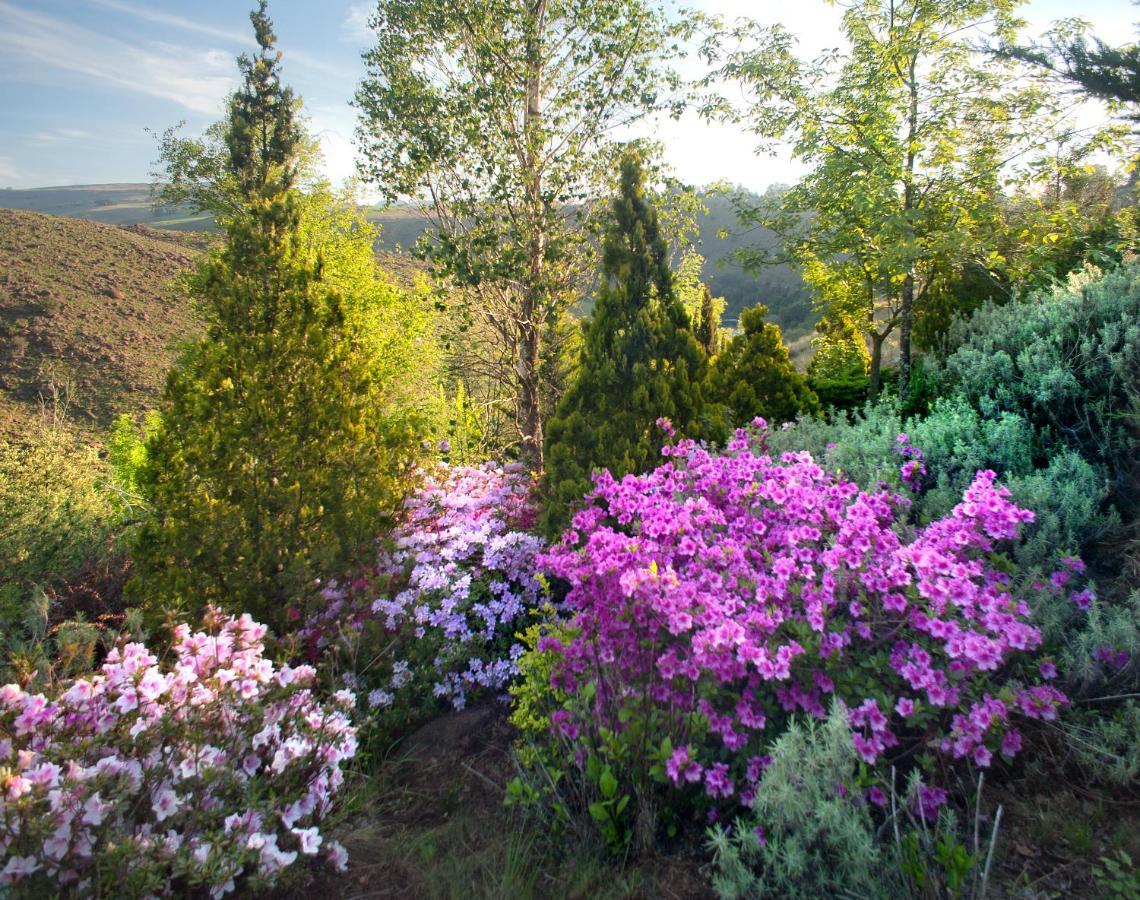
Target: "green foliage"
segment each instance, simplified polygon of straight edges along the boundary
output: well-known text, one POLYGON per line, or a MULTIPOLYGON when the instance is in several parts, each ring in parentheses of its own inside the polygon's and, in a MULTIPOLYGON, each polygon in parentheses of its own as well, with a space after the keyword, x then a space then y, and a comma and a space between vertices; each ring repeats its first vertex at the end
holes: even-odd
POLYGON ((4 442, 0 446, 0 555, 4 559, 0 588, 5 618, 19 613, 21 605, 38 589, 49 588, 74 574, 90 556, 108 552, 110 539, 118 520, 117 509, 110 495, 101 486, 109 474, 96 449, 83 444, 66 428, 44 427, 27 436, 24 443, 4 442))
POLYGON ((1134 700, 1127 700, 1114 709, 1087 710, 1080 714, 1069 716, 1063 724, 1068 744, 1077 760, 1092 780, 1123 788, 1133 785, 1140 776, 1140 705, 1134 700))
POLYGON ((1099 862, 1092 867, 1092 874, 1100 895, 1111 900, 1140 900, 1140 868, 1134 864, 1129 854, 1121 848, 1113 855, 1100 857, 1099 862))
POLYGON ((987 418, 996 418, 1009 411, 1023 417, 1039 432, 1048 448, 1068 447, 1090 462, 1106 467, 1117 499, 1135 501, 1136 473, 1134 469, 1137 421, 1140 414, 1140 266, 1133 264, 1103 276, 1095 273, 1072 279, 1069 287, 1046 292, 1003 307, 986 307, 958 327, 955 336, 961 345, 944 364, 950 384, 987 418))
POLYGON ((889 826, 894 836, 891 857, 902 879, 899 894, 912 897, 944 897, 956 900, 967 897, 981 899, 987 896, 989 873, 1000 827, 1002 810, 1000 805, 992 818, 983 816, 981 801, 983 779, 978 781, 973 811, 973 820, 963 829, 952 807, 942 806, 934 817, 922 813, 921 792, 924 788, 919 772, 911 774, 904 797, 898 797, 892 788, 889 826))
POLYGON ((657 462, 664 435, 654 426, 658 417, 668 417, 679 432, 693 435, 703 410, 702 386, 706 358, 690 332, 690 322, 676 295, 656 211, 646 193, 640 157, 632 150, 623 158, 621 194, 613 202, 613 216, 605 235, 601 285, 593 315, 585 326, 584 344, 576 376, 548 424, 545 527, 553 534, 568 522, 572 506, 590 490, 592 471, 607 468, 616 478, 652 467, 657 462))
POLYGON ((794 720, 771 748, 772 761, 757 789, 752 814, 737 820, 730 832, 719 825, 709 831, 709 844, 714 854, 713 888, 723 898, 797 897, 886 897, 892 895, 889 875, 867 805, 854 802, 850 792, 855 786, 859 764, 844 711, 836 705, 824 723, 810 719, 794 720))
POLYGON ((162 426, 161 414, 156 410, 150 410, 144 415, 141 435, 136 426, 135 418, 128 414, 122 414, 114 421, 107 443, 107 458, 114 475, 114 484, 118 489, 123 502, 133 506, 140 494, 140 475, 146 464, 146 444, 148 439, 159 432, 162 426))
POLYGON ((564 641, 574 636, 569 629, 558 624, 551 607, 540 611, 541 619, 517 636, 527 651, 518 658, 518 676, 507 690, 513 699, 509 720, 522 739, 518 750, 521 762, 528 765, 537 762, 540 747, 550 738, 550 713, 568 700, 564 692, 552 687, 551 676, 557 655, 553 650, 542 651, 538 649, 539 640, 547 634, 564 641))
POLYGON ((794 420, 800 415, 818 412, 818 401, 805 379, 793 366, 778 326, 766 322, 767 307, 758 305, 744 311, 740 321, 742 332, 733 338, 711 364, 705 386, 705 400, 711 404, 722 404, 726 411, 728 427, 741 427, 759 415, 773 424, 794 420))
POLYGON ((897 434, 904 433, 923 451, 926 470, 923 492, 914 498, 914 521, 923 524, 949 513, 979 469, 993 469, 1012 492, 1015 503, 1035 511, 1035 522, 1025 527, 1013 557, 1021 568, 1047 574, 1061 552, 1076 552, 1112 532, 1119 520, 1108 508, 1109 485, 1104 473, 1069 449, 1057 449, 1042 462, 1042 453, 1047 453, 1032 425, 1015 412, 1001 412, 993 419, 982 414, 962 396, 948 396, 935 402, 927 416, 904 418, 893 401, 883 401, 849 417, 799 420, 792 429, 772 431, 768 440, 774 453, 806 448, 827 467, 841 472, 866 488, 881 482, 898 486, 897 434))
POLYGON ((332 213, 323 220, 304 215, 294 184, 303 137, 295 122, 292 93, 280 85, 272 32, 263 10, 253 16, 261 53, 238 60, 245 82, 231 100, 226 141, 231 178, 242 196, 242 209, 227 221, 225 246, 207 257, 192 284, 208 326, 207 336, 168 377, 161 430, 149 438, 139 486, 156 513, 142 528, 136 548, 137 575, 131 589, 157 611, 196 610, 211 602, 282 627, 290 605, 303 605, 319 578, 338 573, 374 536, 401 502, 419 438, 412 418, 397 405, 417 376, 414 359, 408 359, 404 297, 379 276, 371 259, 371 233, 332 213))
POLYGON ((434 227, 418 249, 465 290, 451 298, 461 312, 488 325, 494 353, 485 356, 502 385, 514 393, 514 423, 524 457, 536 471, 542 468, 544 450, 541 364, 546 330, 579 298, 595 268, 595 236, 603 211, 597 201, 611 186, 619 147, 613 132, 681 102, 680 79, 672 67, 683 40, 694 32, 694 16, 668 13, 656 0, 593 0, 487 3, 480 0, 380 0, 375 10, 376 45, 364 56, 369 70, 356 95, 365 173, 391 201, 404 197, 432 197, 424 211, 434 227))
POLYGON ((870 385, 868 374, 870 359, 865 342, 857 325, 851 319, 826 316, 817 326, 817 335, 813 340, 815 353, 807 369, 808 382, 823 407, 839 410, 851 410, 859 408, 866 402, 870 385))
POLYGON ((42 688, 58 677, 90 671, 104 614, 115 611, 126 565, 116 539, 125 527, 125 507, 108 487, 112 474, 94 447, 82 442, 65 424, 34 429, 22 442, 0 442, 0 556, 5 560, 0 578, 0 679, 42 688))
POLYGON ((901 386, 909 385, 912 325, 929 301, 945 300, 946 284, 974 265, 993 271, 1002 262, 998 241, 1003 173, 1010 162, 1039 152, 1042 132, 1064 131, 1062 99, 1024 74, 1010 58, 976 52, 979 42, 1013 39, 1017 31, 1016 0, 953 2, 946 0, 861 0, 846 6, 842 24, 847 46, 842 54, 828 50, 812 61, 803 60, 794 50, 794 38, 781 26, 741 25, 731 33, 732 48, 718 55, 722 66, 713 77, 740 82, 750 102, 743 110, 721 99, 708 104, 707 113, 745 123, 771 149, 777 142, 791 142, 793 155, 809 167, 809 173, 775 203, 742 210, 743 222, 764 225, 783 237, 784 257, 798 261, 824 315, 852 320, 871 341, 871 395, 876 394, 885 338, 898 331, 901 386))

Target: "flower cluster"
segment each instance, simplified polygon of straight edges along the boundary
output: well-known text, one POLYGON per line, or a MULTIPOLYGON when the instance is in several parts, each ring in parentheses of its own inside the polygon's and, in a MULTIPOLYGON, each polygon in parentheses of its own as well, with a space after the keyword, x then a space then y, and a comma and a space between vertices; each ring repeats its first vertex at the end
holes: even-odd
POLYGON ((920 448, 910 443, 909 436, 904 433, 897 436, 895 447, 895 452, 905 460, 900 469, 900 476, 904 484, 913 491, 917 492, 922 489, 927 470, 923 461, 923 452, 920 448))
POLYGON ((165 667, 145 645, 132 642, 111 652, 96 675, 75 681, 53 699, 9 684, 0 689, 0 882, 33 897, 64 891, 98 895, 114 884, 117 895, 172 894, 205 887, 215 899, 242 885, 252 889, 272 885, 283 871, 301 858, 322 856, 339 869, 346 865, 345 849, 319 831, 345 778, 341 766, 356 753, 356 736, 343 707, 351 707, 355 698, 340 695, 333 706, 320 705, 310 687, 317 673, 309 666, 277 666, 264 656, 265 627, 245 616, 223 619, 211 611, 205 632, 192 633, 185 624, 176 630, 171 665, 165 667))
POLYGON ((776 461, 763 452, 762 421, 760 439, 740 430, 722 454, 685 440, 663 450, 667 462, 650 473, 616 480, 605 472, 558 545, 540 557, 540 565, 567 583, 573 640, 546 639, 539 649, 556 654, 551 686, 570 695, 578 729, 588 736, 618 732, 647 708, 676 749, 664 770, 674 785, 700 783, 711 801, 748 793, 759 775, 749 764, 798 710, 822 717, 833 699, 846 706, 858 753, 869 763, 931 737, 950 755, 988 766, 994 751, 1013 756, 1021 742, 1010 722, 1015 716, 1049 718, 1065 698, 1052 687, 1013 681, 1009 664, 1042 642, 1025 602, 992 556, 1033 514, 1014 505, 991 471, 979 472, 953 513, 913 534, 903 524, 906 501, 885 490, 869 493, 822 469, 807 453, 789 453, 776 461))
POLYGON ((516 660, 523 650, 513 639, 524 616, 535 607, 542 590, 532 561, 545 544, 525 530, 535 524, 531 479, 521 466, 488 464, 478 467, 438 467, 406 504, 406 516, 381 551, 370 578, 326 587, 324 608, 308 622, 302 636, 316 652, 354 647, 369 627, 376 627, 386 649, 380 669, 349 672, 350 682, 369 685, 368 706, 388 707, 408 685, 431 686, 431 692, 462 709, 473 689, 502 689, 517 672, 516 660))

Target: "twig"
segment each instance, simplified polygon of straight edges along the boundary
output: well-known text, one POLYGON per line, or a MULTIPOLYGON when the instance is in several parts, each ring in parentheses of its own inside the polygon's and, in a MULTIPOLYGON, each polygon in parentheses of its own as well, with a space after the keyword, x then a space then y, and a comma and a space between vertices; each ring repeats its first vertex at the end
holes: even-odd
POLYGON ((476 776, 497 791, 503 792, 506 790, 500 786, 487 776, 472 767, 462 760, 461 764, 467 771, 476 776))
POLYGON ((983 875, 980 899, 984 900, 988 889, 988 883, 993 857, 994 849, 996 845, 1003 809, 1002 805, 998 804, 994 824, 991 834, 990 843, 983 875))

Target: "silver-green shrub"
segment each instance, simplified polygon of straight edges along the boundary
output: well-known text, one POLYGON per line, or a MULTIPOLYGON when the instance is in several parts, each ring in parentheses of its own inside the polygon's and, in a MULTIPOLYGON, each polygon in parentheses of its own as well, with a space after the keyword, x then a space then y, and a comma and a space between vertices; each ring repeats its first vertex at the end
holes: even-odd
POLYGON ((1049 447, 1068 447, 1095 464, 1103 464, 1112 477, 1117 494, 1126 494, 1136 483, 1134 455, 1140 418, 1140 264, 1130 264, 1104 275, 1094 269, 1070 280, 1068 286, 1041 293, 1001 307, 986 306, 951 331, 959 348, 947 358, 944 371, 951 387, 991 420, 1012 411, 1029 421, 1049 447))
POLYGON ((808 719, 792 723, 771 749, 772 761, 757 789, 752 813, 737 820, 730 829, 715 825, 709 832, 709 843, 714 855, 713 888, 725 900, 768 897, 806 898, 891 897, 889 862, 876 841, 875 829, 867 805, 852 794, 858 763, 845 713, 836 706, 824 722, 808 719))

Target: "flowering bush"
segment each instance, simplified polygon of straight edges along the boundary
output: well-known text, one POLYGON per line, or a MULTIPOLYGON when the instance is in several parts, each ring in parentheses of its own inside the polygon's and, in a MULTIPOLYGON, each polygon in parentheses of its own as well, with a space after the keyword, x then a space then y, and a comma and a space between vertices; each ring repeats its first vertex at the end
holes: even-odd
POLYGON ((323 593, 328 605, 307 623, 302 635, 314 652, 337 651, 348 664, 347 678, 371 709, 393 706, 401 694, 422 695, 430 684, 432 694, 462 709, 473 689, 501 690, 517 672, 517 659, 523 650, 513 638, 527 612, 534 608, 542 591, 532 561, 544 542, 524 530, 534 524, 535 514, 531 501, 532 482, 521 466, 488 464, 478 467, 439 467, 406 503, 406 517, 380 555, 371 575, 348 584, 330 584, 323 593))
POLYGON ((562 540, 539 562, 567 584, 574 639, 545 638, 538 649, 558 654, 551 685, 571 697, 562 716, 551 716, 557 737, 576 740, 579 761, 652 719, 653 740, 642 739, 626 756, 635 778, 661 760, 656 777, 679 788, 699 785, 709 804, 750 802, 767 761, 761 753, 797 710, 822 717, 830 695, 846 706, 858 756, 872 765, 893 751, 925 745, 985 768, 997 753, 1011 758, 1021 747, 1016 718, 1052 718, 1066 698, 1051 685, 1012 677, 1015 658, 1037 647, 1042 638, 996 549, 1034 515, 1014 505, 991 471, 979 472, 952 513, 914 533, 899 523, 905 500, 885 490, 869 492, 823 470, 807 453, 787 453, 779 461, 755 450, 754 437, 740 430, 721 455, 685 440, 663 450, 669 461, 650 473, 616 481, 605 472, 562 540))
MULTIPOLYGON (((13 684, 0 690, 0 883, 30 897, 62 892, 101 896, 169 895, 203 887, 215 898, 235 890, 267 887, 300 858, 322 856, 339 868, 346 864, 345 850, 319 830, 344 779, 341 764, 356 754, 356 734, 343 709, 320 705, 309 687, 316 674, 312 666, 278 667, 263 655, 265 628, 248 617, 222 619, 210 612, 206 631, 193 633, 184 624, 175 631, 172 665, 164 667, 145 645, 133 642, 111 652, 95 676, 75 681, 55 697, 28 693, 13 684)), ((337 696, 336 706, 351 706, 352 696, 337 696)))

